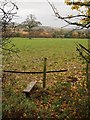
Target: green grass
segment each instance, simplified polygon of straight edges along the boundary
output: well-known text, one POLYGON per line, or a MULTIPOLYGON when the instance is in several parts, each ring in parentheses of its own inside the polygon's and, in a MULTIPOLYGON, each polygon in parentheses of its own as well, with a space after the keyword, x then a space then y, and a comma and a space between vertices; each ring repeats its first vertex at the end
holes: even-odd
POLYGON ((80 118, 84 119, 87 114, 86 101, 87 103, 86 92, 86 79, 84 74, 82 74, 83 67, 85 67, 85 64, 82 64, 82 59, 80 60, 78 52, 76 50, 76 45, 75 43, 79 44, 80 43, 85 46, 87 47, 88 45, 88 40, 86 39, 74 39, 60 38, 56 39, 48 38, 36 38, 32 39, 24 38, 15 38, 11 41, 16 45, 16 48, 19 48, 20 52, 17 54, 14 53, 8 56, 3 63, 3 68, 7 70, 28 71, 43 71, 43 66, 44 68, 43 62, 45 57, 47 57, 47 64, 46 69, 49 70, 54 70, 67 69, 68 71, 64 73, 55 73, 47 74, 46 79, 46 87, 45 91, 42 92, 42 85, 43 75, 41 74, 30 75, 24 74, 8 74, 10 73, 5 74, 5 77, 3 83, 3 117, 6 118, 16 118, 14 117, 23 118, 29 118, 38 119, 36 118, 45 119, 49 118, 52 119, 58 119, 75 120, 80 118), (37 80, 37 82, 36 89, 32 91, 30 95, 31 96, 29 99, 25 97, 22 93, 22 92, 30 81, 34 81, 32 80, 37 80), (74 85, 70 80, 74 80, 72 79, 77 79, 77 83, 76 81, 74 85))
MULTIPOLYGON (((58 39, 60 38, 56 39, 52 39, 48 38, 50 39, 45 38, 47 39, 43 38, 34 39, 20 38, 14 38, 14 40, 13 40, 16 46, 20 49, 21 49, 22 52, 26 52, 27 51, 31 53, 29 54, 33 57, 34 56, 39 57, 43 56, 41 57, 47 57, 51 58, 49 57, 53 58, 51 57, 55 56, 53 57, 58 56, 56 57, 60 56, 65 53, 66 55, 67 58, 68 53, 69 54, 73 54, 71 53, 75 52, 76 48, 75 50, 76 45, 75 43, 77 43, 77 44, 80 43, 86 46, 87 46, 88 43, 86 39, 58 39)), ((68 56, 69 57, 71 55, 68 56)))
MULTIPOLYGON (((88 44, 88 40, 86 39, 66 39, 68 38, 64 39, 60 38, 55 39, 49 38, 37 38, 33 39, 23 38, 15 38, 14 37, 13 42, 20 51, 18 54, 19 56, 19 60, 18 57, 14 57, 17 62, 17 64, 21 64, 18 66, 22 66, 18 68, 22 69, 21 68, 21 67, 25 68, 26 62, 28 62, 28 67, 31 66, 29 67, 31 68, 27 68, 32 70, 32 66, 38 67, 37 68, 37 70, 41 69, 43 69, 39 67, 42 66, 43 62, 42 64, 44 58, 47 58, 48 59, 47 68, 53 69, 52 65, 53 63, 54 69, 57 68, 55 69, 60 69, 60 65, 61 67, 61 68, 65 66, 65 60, 66 62, 68 61, 72 61, 74 58, 74 61, 77 57, 78 53, 76 50, 76 44, 74 43, 81 43, 83 45, 87 46, 88 44), (58 62, 59 64, 59 65, 57 64, 58 62)), ((13 62, 15 61, 10 62, 13 63, 13 62)), ((16 67, 15 69, 17 69, 16 67)))
POLYGON ((63 38, 33 38, 35 39, 31 38, 33 39, 23 38, 14 38, 13 40, 17 47, 21 49, 30 50, 32 51, 30 52, 37 50, 39 50, 35 52, 40 52, 39 54, 42 52, 46 52, 44 51, 48 52, 48 50, 53 51, 57 49, 56 53, 58 50, 58 53, 61 49, 64 50, 69 51, 73 49, 74 50, 76 45, 75 44, 75 43, 79 44, 77 43, 82 43, 83 45, 87 45, 88 41, 87 39, 77 39, 65 38, 61 39, 63 38))

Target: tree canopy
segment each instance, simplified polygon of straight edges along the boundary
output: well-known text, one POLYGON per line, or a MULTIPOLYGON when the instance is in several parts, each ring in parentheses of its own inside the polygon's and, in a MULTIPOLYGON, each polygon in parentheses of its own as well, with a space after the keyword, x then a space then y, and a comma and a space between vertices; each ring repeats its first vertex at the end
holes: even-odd
POLYGON ((30 37, 30 33, 32 29, 32 28, 37 27, 42 24, 40 23, 42 22, 36 21, 36 20, 35 16, 31 14, 28 16, 27 16, 26 20, 22 23, 26 29, 27 29, 29 34, 29 39, 30 37))
POLYGON ((78 11, 78 14, 76 16, 72 15, 71 14, 71 18, 74 17, 75 18, 76 17, 81 19, 78 21, 78 24, 80 27, 81 25, 83 29, 84 27, 89 28, 90 26, 90 0, 79 0, 77 1, 73 0, 73 2, 70 0, 65 0, 65 2, 66 4, 71 6, 72 10, 74 10, 74 9, 78 11))
POLYGON ((59 12, 55 6, 56 5, 54 5, 48 1, 48 2, 52 8, 55 14, 55 15, 58 19, 62 19, 63 20, 69 25, 74 25, 80 28, 80 29, 87 28, 87 30, 90 26, 90 0, 76 0, 78 1, 74 0, 73 1, 71 0, 65 0, 65 3, 70 6, 71 6, 72 11, 73 10, 77 10, 78 13, 75 15, 70 14, 67 16, 61 16, 60 12, 59 12))

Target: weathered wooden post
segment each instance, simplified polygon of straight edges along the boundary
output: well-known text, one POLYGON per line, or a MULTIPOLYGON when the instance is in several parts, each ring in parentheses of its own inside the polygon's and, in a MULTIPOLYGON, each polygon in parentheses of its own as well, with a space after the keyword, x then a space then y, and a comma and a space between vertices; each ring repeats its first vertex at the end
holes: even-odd
POLYGON ((43 78, 43 88, 46 88, 46 66, 47 58, 44 58, 44 65, 43 78))
POLYGON ((88 118, 90 114, 90 62, 87 62, 86 74, 87 78, 87 84, 88 96, 88 118))
POLYGON ((90 96, 90 62, 86 62, 87 65, 86 70, 87 83, 88 92, 89 98, 90 96))
MULTIPOLYGON (((88 91, 89 102, 88 100, 89 104, 89 108, 88 112, 89 110, 88 115, 90 115, 90 54, 89 56, 88 69, 88 87, 89 93, 88 91)), ((88 49, 90 52, 90 35, 88 38, 88 49)), ((90 28, 88 31, 89 35, 90 33, 90 28)))
MULTIPOLYGON (((88 84, 88 62, 86 60, 86 78, 88 84)), ((87 86, 88 86, 88 85, 87 84, 87 86)))

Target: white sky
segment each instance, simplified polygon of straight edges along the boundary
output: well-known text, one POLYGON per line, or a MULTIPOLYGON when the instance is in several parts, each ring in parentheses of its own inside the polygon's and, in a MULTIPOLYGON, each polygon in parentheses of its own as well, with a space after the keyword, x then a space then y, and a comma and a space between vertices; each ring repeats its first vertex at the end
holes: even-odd
MULTIPOLYGON (((38 18, 36 19, 42 23, 42 25, 54 27, 61 27, 65 25, 66 23, 62 21, 57 19, 54 14, 53 11, 47 1, 47 0, 14 0, 18 6, 19 7, 18 14, 19 17, 15 19, 16 22, 20 22, 24 21, 29 14, 32 14, 36 16, 34 17, 38 18)), ((60 13, 60 14, 64 16, 69 14, 70 13, 76 14, 75 13, 75 12, 70 9, 70 6, 65 5, 64 0, 49 0, 50 2, 54 3, 56 7, 60 13)))

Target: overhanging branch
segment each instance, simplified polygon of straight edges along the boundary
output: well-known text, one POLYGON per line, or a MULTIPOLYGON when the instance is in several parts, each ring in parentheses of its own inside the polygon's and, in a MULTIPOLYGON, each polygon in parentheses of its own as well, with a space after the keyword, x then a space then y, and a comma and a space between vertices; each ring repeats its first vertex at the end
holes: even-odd
MULTIPOLYGON (((90 15, 79 14, 75 15, 65 16, 64 17, 60 15, 59 11, 57 9, 54 4, 51 3, 47 0, 52 9, 54 13, 57 18, 62 20, 69 24, 69 25, 73 25, 81 27, 82 29, 85 28, 89 28, 90 26, 90 21, 86 21, 81 23, 80 21, 77 21, 75 22, 70 19, 78 18, 81 18, 81 20, 84 19, 90 19, 90 15)), ((89 4, 85 4, 80 2, 76 2, 73 4, 77 5, 81 5, 82 6, 87 5, 85 6, 90 6, 90 1, 89 4)), ((72 4, 72 2, 69 3, 72 4)))
POLYGON ((90 5, 90 1, 86 2, 88 3, 80 2, 68 2, 68 5, 74 5, 85 6, 89 7, 90 5))

